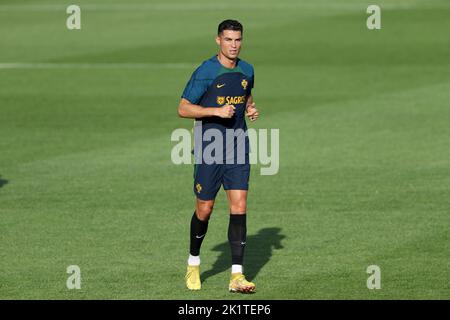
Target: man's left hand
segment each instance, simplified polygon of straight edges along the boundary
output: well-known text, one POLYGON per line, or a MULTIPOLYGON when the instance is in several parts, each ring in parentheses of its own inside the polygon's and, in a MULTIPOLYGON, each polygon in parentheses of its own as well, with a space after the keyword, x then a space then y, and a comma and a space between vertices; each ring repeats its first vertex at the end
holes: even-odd
POLYGON ((252 122, 257 120, 259 116, 259 113, 256 107, 254 102, 248 104, 246 108, 246 115, 252 122))

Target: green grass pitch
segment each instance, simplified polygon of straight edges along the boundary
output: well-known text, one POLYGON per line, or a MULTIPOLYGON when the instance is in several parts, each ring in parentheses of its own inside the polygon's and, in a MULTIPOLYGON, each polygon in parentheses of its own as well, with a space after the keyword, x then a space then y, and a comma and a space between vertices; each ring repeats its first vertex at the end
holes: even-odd
POLYGON ((448 299, 450 295, 450 195, 450 37, 450 7, 447 0, 380 0, 382 30, 368 30, 366 25, 368 1, 248 1, 98 1, 76 0, 81 8, 81 30, 66 29, 66 7, 73 2, 50 0, 1 0, 0 13, 0 299, 448 299), (171 132, 177 128, 192 128, 192 121, 178 118, 176 110, 181 93, 194 67, 217 52, 214 37, 218 22, 231 17, 244 23, 245 37, 241 57, 255 65, 255 99, 262 116, 251 128, 280 128, 280 172, 273 176, 259 176, 259 165, 253 166, 249 193, 247 254, 245 264, 247 275, 257 283, 256 295, 233 295, 227 292, 230 261, 227 240, 228 213, 225 193, 220 191, 202 251, 203 290, 190 293, 183 285, 188 250, 189 222, 193 211, 192 166, 171 164, 171 132), (67 266, 78 265, 81 270, 81 290, 67 290, 67 266), (381 290, 370 290, 366 287, 368 265, 381 267, 381 290))

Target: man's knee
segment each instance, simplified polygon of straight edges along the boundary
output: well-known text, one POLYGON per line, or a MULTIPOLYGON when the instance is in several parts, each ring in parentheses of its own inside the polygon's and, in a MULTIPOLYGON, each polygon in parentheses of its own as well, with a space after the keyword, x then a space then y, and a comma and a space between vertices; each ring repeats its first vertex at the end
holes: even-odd
POLYGON ((199 220, 203 221, 208 220, 213 211, 214 201, 209 201, 197 200, 196 209, 196 213, 199 220))
POLYGON ((230 206, 230 210, 232 214, 242 214, 246 213, 246 201, 245 199, 241 199, 237 201, 233 201, 230 206))

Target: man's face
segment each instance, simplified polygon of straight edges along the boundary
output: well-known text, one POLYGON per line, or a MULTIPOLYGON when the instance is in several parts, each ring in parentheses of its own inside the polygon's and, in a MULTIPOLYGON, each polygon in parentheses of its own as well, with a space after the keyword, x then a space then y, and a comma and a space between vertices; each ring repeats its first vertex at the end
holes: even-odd
POLYGON ((241 47, 242 37, 241 31, 224 30, 220 35, 216 37, 216 43, 220 46, 220 50, 223 55, 229 59, 233 59, 237 58, 240 52, 241 47))

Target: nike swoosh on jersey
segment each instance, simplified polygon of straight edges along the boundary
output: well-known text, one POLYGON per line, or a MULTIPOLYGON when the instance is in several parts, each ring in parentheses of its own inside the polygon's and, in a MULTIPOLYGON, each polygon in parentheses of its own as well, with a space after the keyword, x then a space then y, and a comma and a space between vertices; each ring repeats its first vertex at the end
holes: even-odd
POLYGON ((221 88, 226 85, 224 84, 217 84, 216 86, 217 88, 221 88))

